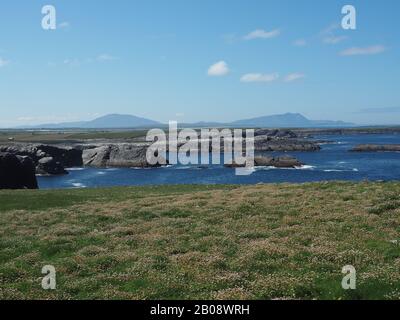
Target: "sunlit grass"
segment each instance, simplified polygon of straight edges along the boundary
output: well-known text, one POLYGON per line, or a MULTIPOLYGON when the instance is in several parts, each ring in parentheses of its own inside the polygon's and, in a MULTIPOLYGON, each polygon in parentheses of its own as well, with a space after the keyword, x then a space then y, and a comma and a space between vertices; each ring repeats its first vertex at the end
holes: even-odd
POLYGON ((297 185, 217 186, 174 186, 42 191, 0 191, 0 299, 85 299, 89 298, 122 299, 390 299, 400 299, 400 248, 399 244, 400 210, 397 199, 400 192, 400 183, 345 183, 334 182, 297 185), (57 269, 57 291, 44 291, 41 287, 41 268, 49 263, 57 269), (349 264, 357 268, 357 290, 347 292, 341 288, 342 267, 349 264))

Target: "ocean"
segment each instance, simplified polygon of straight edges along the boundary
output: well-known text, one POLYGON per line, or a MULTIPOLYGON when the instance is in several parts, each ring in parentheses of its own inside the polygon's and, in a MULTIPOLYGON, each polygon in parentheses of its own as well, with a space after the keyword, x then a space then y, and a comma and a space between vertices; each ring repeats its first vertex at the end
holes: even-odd
POLYGON ((293 169, 280 169, 268 167, 256 168, 255 172, 248 176, 236 176, 234 168, 226 168, 221 165, 211 165, 206 167, 195 165, 187 166, 179 165, 148 169, 126 168, 110 168, 106 169, 88 168, 68 168, 69 174, 61 176, 38 177, 39 187, 43 189, 78 188, 86 188, 120 186, 158 185, 175 184, 246 184, 269 183, 297 183, 338 180, 349 181, 360 181, 364 180, 377 181, 387 181, 400 180, 400 152, 388 152, 378 153, 374 152, 366 153, 348 152, 352 147, 359 144, 400 144, 400 134, 356 134, 354 135, 317 135, 313 137, 318 140, 327 140, 331 142, 322 145, 322 150, 317 152, 267 152, 263 154, 272 156, 290 155, 299 159, 305 166, 293 169))

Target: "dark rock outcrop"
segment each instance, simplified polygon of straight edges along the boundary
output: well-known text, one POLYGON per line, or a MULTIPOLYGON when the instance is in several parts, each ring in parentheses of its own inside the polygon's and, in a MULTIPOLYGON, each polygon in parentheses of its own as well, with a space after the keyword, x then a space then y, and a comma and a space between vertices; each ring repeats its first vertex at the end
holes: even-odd
MULTIPOLYGON (((263 166, 281 168, 293 168, 300 167, 304 164, 297 159, 293 157, 288 156, 276 157, 270 157, 258 156, 254 158, 254 166, 257 167, 263 166)), ((240 165, 236 163, 232 163, 234 164, 230 164, 224 165, 227 167, 236 168, 241 167, 245 167, 245 165, 240 165)))
POLYGON ((55 160, 54 158, 50 157, 44 157, 39 160, 37 165, 36 168, 36 172, 37 174, 46 175, 59 175, 66 174, 68 173, 61 164, 61 163, 55 160))
POLYGON ((35 167, 32 159, 26 156, 17 156, 13 154, 0 152, 0 189, 37 189, 38 187, 37 180, 35 174, 35 167))
POLYGON ((255 151, 268 151, 293 152, 295 151, 310 152, 318 151, 322 148, 318 144, 312 141, 305 140, 299 139, 279 139, 273 138, 267 135, 264 135, 255 137, 254 142, 255 151))
MULTIPOLYGON (((304 139, 292 138, 288 138, 279 136, 271 135, 258 135, 254 137, 254 150, 262 152, 262 151, 275 152, 273 151, 286 152, 313 152, 321 150, 320 144, 326 141, 313 141, 304 139)), ((198 150, 200 150, 200 143, 205 144, 209 141, 209 151, 212 152, 212 144, 211 140, 204 139, 199 141, 198 150)), ((220 149, 222 153, 225 148, 224 140, 222 138, 220 145, 220 149)), ((275 133, 275 131, 285 134, 279 130, 263 130, 263 132, 268 131, 275 133)), ((247 148, 246 147, 246 140, 244 137, 243 142, 243 149, 247 148)), ((183 144, 178 144, 178 149, 181 145, 183 144)), ((290 133, 287 134, 291 135, 290 133)))
POLYGON ((37 144, 16 143, 14 144, 0 146, 0 152, 7 152, 19 156, 26 156, 30 157, 35 165, 37 174, 65 174, 68 172, 63 168, 70 167, 79 167, 83 165, 82 156, 82 150, 71 147, 58 147, 49 145, 37 144))
POLYGON ((36 147, 38 151, 44 153, 48 156, 52 157, 55 161, 60 163, 64 167, 68 168, 69 167, 79 167, 83 165, 82 156, 82 150, 72 147, 59 147, 47 145, 40 145, 36 147))
POLYGON ((255 157, 255 165, 258 166, 270 166, 280 168, 292 168, 299 167, 303 165, 299 160, 293 157, 289 156, 283 156, 279 157, 255 157))
POLYGON ((389 145, 380 145, 368 144, 364 144, 362 145, 358 145, 354 147, 351 151, 354 152, 400 152, 400 146, 399 144, 389 145))

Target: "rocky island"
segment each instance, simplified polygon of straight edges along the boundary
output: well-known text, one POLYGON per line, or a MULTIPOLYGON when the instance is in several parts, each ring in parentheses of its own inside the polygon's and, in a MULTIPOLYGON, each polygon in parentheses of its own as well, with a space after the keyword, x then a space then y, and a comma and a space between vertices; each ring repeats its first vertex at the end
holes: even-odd
MULTIPOLYGON (((290 156, 272 157, 260 156, 258 156, 254 158, 254 166, 257 167, 264 167, 287 168, 295 168, 300 167, 304 164, 299 161, 299 160, 295 158, 290 156)), ((233 164, 228 164, 224 166, 226 167, 233 168, 245 167, 245 164, 241 165, 242 164, 232 163, 233 164)))
POLYGON ((400 152, 400 145, 398 144, 385 145, 369 144, 361 144, 363 145, 358 145, 354 147, 351 151, 354 152, 400 152))

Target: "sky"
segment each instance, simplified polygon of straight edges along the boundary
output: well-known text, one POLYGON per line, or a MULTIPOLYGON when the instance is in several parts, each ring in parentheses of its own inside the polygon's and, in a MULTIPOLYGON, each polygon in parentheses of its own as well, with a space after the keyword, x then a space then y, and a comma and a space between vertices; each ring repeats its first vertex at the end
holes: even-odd
POLYGON ((110 113, 130 114, 164 122, 228 121, 289 112, 300 113, 314 120, 340 120, 363 124, 400 124, 400 19, 400 0, 326 0, 322 1, 310 0, 145 0, 84 0, 2 0, 0 14, 0 127, 6 127, 71 121, 88 120, 110 113), (343 30, 342 25, 342 7, 349 4, 356 8, 356 30, 343 30), (56 30, 42 29, 42 8, 46 5, 53 5, 56 10, 56 30))

